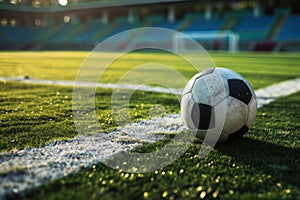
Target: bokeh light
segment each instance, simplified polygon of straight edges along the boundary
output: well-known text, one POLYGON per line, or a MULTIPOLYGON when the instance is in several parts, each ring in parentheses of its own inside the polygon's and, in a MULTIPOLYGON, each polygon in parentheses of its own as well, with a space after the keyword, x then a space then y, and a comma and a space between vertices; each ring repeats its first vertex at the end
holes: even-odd
POLYGON ((68 4, 68 0, 58 0, 58 3, 62 6, 66 6, 68 4))

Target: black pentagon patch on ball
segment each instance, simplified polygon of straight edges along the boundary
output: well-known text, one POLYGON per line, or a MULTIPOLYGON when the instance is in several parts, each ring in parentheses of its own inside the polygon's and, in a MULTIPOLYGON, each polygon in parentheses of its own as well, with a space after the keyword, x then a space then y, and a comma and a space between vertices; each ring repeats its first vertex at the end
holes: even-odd
POLYGON ((245 125, 237 131, 229 135, 227 139, 228 142, 241 138, 242 136, 248 132, 249 128, 245 125))
POLYGON ((228 82, 229 88, 229 92, 230 96, 234 97, 234 98, 238 99, 248 105, 252 97, 252 94, 249 88, 243 80, 235 79, 229 79, 228 82))
POLYGON ((195 103, 193 106, 191 116, 194 126, 200 130, 206 130, 210 128, 213 128, 215 125, 214 109, 210 106, 205 104, 199 104, 195 103))

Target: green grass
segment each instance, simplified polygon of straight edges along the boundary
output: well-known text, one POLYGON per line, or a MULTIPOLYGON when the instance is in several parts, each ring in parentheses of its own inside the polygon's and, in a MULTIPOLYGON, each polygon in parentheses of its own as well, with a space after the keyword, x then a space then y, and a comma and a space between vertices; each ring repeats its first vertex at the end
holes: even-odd
MULTIPOLYGON (((247 78, 255 89, 269 85, 276 82, 294 78, 300 75, 298 64, 300 60, 300 53, 243 53, 231 54, 220 52, 213 52, 209 54, 218 67, 225 67, 237 71, 247 78)), ((1 67, 0 76, 28 76, 33 78, 44 79, 75 80, 78 70, 88 55, 88 52, 0 52, 1 67)), ((190 64, 181 58, 172 54, 166 53, 156 53, 134 52, 120 57, 110 65, 100 80, 102 82, 117 82, 124 73, 128 72, 132 69, 142 64, 157 63, 166 65, 171 67, 188 79, 192 77, 196 72, 190 64)), ((105 68, 104 62, 115 57, 116 53, 100 53, 103 59, 99 59, 96 54, 89 60, 95 67, 91 67, 91 74, 97 73, 97 70, 105 68)), ((147 79, 148 74, 156 75, 157 72, 150 67, 146 75, 139 73, 140 78, 147 79)), ((173 87, 183 87, 182 83, 172 79, 173 87)), ((198 54, 193 54, 191 58, 198 59, 198 54)), ((166 74, 166 80, 172 78, 166 74)), ((202 68, 205 69, 204 65, 202 68)))
MULTIPOLYGON (((196 155, 200 148, 201 139, 197 139, 188 151, 173 164, 157 171, 143 174, 128 174, 108 168, 101 164, 96 164, 92 169, 82 169, 78 173, 53 182, 29 192, 26 199, 130 199, 143 198, 154 199, 167 198, 192 199, 204 197, 226 199, 259 199, 295 199, 300 195, 299 170, 300 166, 299 155, 300 140, 299 132, 300 126, 299 121, 300 93, 297 94, 284 98, 258 110, 258 114, 253 127, 245 137, 233 143, 219 145, 202 160, 196 155)), ((64 87, 27 84, 15 82, 0 82, 0 151, 4 151, 29 147, 38 147, 56 139, 62 139, 71 138, 77 135, 72 116, 72 87, 64 87)), ((267 86, 281 81, 299 77, 300 71, 298 64, 300 60, 299 54, 239 53, 235 54, 216 52, 210 54, 218 66, 232 69, 244 75, 255 89, 267 86)), ((0 52, 0 59, 1 68, 0 76, 27 76, 44 79, 74 80, 81 63, 88 54, 83 52, 0 52)), ((141 64, 158 60, 164 64, 172 67, 181 73, 188 79, 194 75, 195 71, 183 60, 173 55, 157 53, 149 54, 136 52, 125 56, 111 65, 103 77, 103 82, 117 82, 120 77, 134 66, 141 64)), ((179 113, 179 103, 177 97, 173 95, 138 91, 130 99, 130 114, 134 121, 149 118, 149 109, 156 104, 163 105, 167 113, 179 113)), ((98 89, 96 95, 96 110, 99 123, 104 131, 108 132, 114 129, 116 125, 112 116, 110 102, 112 90, 108 89, 98 89)), ((141 152, 149 152, 161 147, 170 139, 171 135, 164 140, 153 144, 140 147, 134 150, 141 152)), ((107 52, 105 56, 109 57, 114 55, 107 52)), ((148 73, 154 75, 150 68, 148 73)), ((175 86, 180 84, 174 82, 175 86)))
POLYGON ((35 147, 41 146, 51 140, 59 138, 68 138, 73 137, 77 134, 74 125, 72 117, 72 109, 71 105, 72 91, 70 88, 56 87, 49 87, 34 85, 29 85, 17 83, 6 82, 0 82, 0 108, 0 151, 14 149, 21 149, 28 146, 35 147))
MULTIPOLYGON (((72 116, 72 106, 71 102, 72 94, 72 87, 66 87, 35 85, 7 82, 0 82, 0 104, 1 108, 0 113, 0 151, 15 149, 22 149, 26 147, 37 147, 45 144, 55 139, 60 139, 71 138, 77 135, 72 116)), ((0 76, 23 76, 27 75, 32 77, 44 79, 53 79, 74 80, 76 73, 88 52, 0 52, 1 66, 0 76)), ((297 77, 300 73, 300 69, 298 65, 300 58, 299 54, 291 54, 241 53, 237 54, 219 53, 210 53, 218 66, 231 68, 243 74, 254 88, 260 88, 281 81, 297 77)), ((103 76, 104 81, 116 82, 116 80, 133 67, 142 64, 154 62, 156 60, 177 70, 189 79, 196 72, 182 59, 170 54, 164 53, 140 53, 136 52, 124 56, 113 63, 103 76)), ((130 109, 131 117, 136 120, 150 117, 149 116, 148 110, 155 104, 162 104, 168 113, 175 113, 179 112, 179 103, 174 95, 141 92, 137 92, 130 101, 130 109)), ((110 100, 112 90, 104 89, 98 89, 96 96, 96 104, 98 121, 104 131, 108 131, 113 130, 116 126, 110 110, 110 100)), ((150 68, 145 76, 154 76, 150 68)), ((109 58, 115 55, 107 52, 104 56, 109 58)))
POLYGON ((225 53, 210 53, 217 66, 232 69, 238 72, 244 76, 250 82, 252 86, 256 89, 267 86, 274 83, 294 78, 299 77, 300 73, 299 68, 300 54, 298 53, 245 53, 231 54, 229 55, 225 53))
MULTIPOLYGON (((112 169, 100 164, 96 164, 89 169, 83 169, 74 174, 36 189, 27 194, 26 199, 151 199, 197 199, 202 198, 215 199, 298 199, 300 194, 300 162, 299 158, 300 152, 300 127, 299 116, 300 102, 300 92, 291 96, 283 98, 259 109, 253 128, 241 139, 231 143, 218 145, 203 159, 197 156, 201 146, 201 140, 197 139, 185 154, 180 157, 177 161, 168 166, 156 171, 142 174, 132 174, 112 169)), ((139 152, 155 151, 169 140, 168 139, 149 145, 143 146, 135 150, 139 152)))
MULTIPOLYGON (((0 99, 0 151, 15 149, 22 149, 26 147, 38 147, 47 143, 55 139, 62 139, 71 138, 77 135, 77 133, 72 115, 72 104, 71 100, 73 91, 71 87, 63 87, 25 84, 13 82, 0 82, 0 90, 1 94, 0 99)), ((149 111, 151 107, 158 104, 163 106, 166 113, 174 113, 178 112, 179 102, 176 96, 165 94, 159 94, 159 98, 157 98, 158 93, 137 91, 131 96, 129 106, 129 112, 133 121, 149 118, 149 111)), ((98 122, 104 132, 109 132, 117 127, 112 114, 111 107, 111 101, 112 89, 97 89, 96 95, 96 110, 98 122)), ((122 96, 118 103, 122 104, 126 99, 126 90, 122 96)), ((164 113, 157 113, 158 115, 164 113)))

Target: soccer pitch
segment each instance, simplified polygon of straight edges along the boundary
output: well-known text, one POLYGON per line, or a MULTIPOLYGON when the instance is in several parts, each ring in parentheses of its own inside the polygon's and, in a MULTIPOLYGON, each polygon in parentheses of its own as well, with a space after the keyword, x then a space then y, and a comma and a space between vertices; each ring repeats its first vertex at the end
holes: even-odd
MULTIPOLYGON (((26 199, 174 199, 216 198, 225 199, 253 199, 258 198, 285 199, 295 199, 300 196, 300 162, 299 158, 300 136, 299 112, 300 108, 300 92, 290 96, 282 98, 259 109, 254 125, 242 139, 231 143, 218 145, 204 158, 199 158, 198 153, 201 146, 201 139, 196 139, 190 148, 175 162, 168 166, 156 171, 142 174, 132 174, 112 169, 96 162, 92 167, 81 169, 76 173, 29 191, 22 197, 26 199)), ((50 86, 17 82, 1 81, 0 86, 1 93, 0 100, 1 108, 0 119, 1 123, 0 142, 0 151, 18 150, 28 147, 39 147, 57 139, 67 139, 77 136, 72 116, 72 87, 50 86)), ((243 75, 256 90, 279 82, 296 78, 300 75, 299 63, 300 59, 300 54, 237 53, 233 54, 217 52, 210 54, 218 67, 225 67, 236 71, 243 75)), ((38 79, 57 80, 74 80, 78 69, 88 53, 84 52, 3 52, 0 56, 1 67, 0 76, 10 77, 27 76, 38 79)), ((133 66, 159 59, 165 65, 171 66, 189 79, 197 72, 184 66, 189 63, 165 53, 140 53, 136 52, 124 57, 118 62, 112 65, 105 75, 103 81, 114 83, 133 66)), ((178 99, 175 95, 154 92, 136 91, 131 98, 129 108, 131 117, 136 121, 149 118, 149 109, 156 104, 161 104, 164 108, 166 113, 178 113, 180 109, 178 99)), ((112 116, 110 101, 113 89, 98 88, 96 94, 96 106, 97 118, 104 131, 109 132, 117 127, 112 116)), ((161 141, 139 147, 133 150, 139 152, 149 152, 160 148, 173 137, 169 134, 161 141)), ((18 194, 10 198, 19 198, 18 194)), ((107 53, 108 57, 113 55, 107 53)))

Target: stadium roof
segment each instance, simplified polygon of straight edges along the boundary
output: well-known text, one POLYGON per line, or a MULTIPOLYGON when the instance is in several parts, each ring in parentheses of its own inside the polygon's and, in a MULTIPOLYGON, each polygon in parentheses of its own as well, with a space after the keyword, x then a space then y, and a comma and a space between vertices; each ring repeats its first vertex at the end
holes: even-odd
POLYGON ((135 0, 116 0, 112 1, 95 1, 85 2, 74 4, 70 4, 66 6, 56 5, 47 6, 41 7, 36 7, 25 5, 2 4, 0 4, 0 10, 14 11, 27 12, 58 12, 62 11, 79 10, 95 8, 106 8, 113 7, 130 6, 134 6, 152 4, 169 3, 184 2, 191 1, 189 0, 145 0, 141 1, 135 0))

